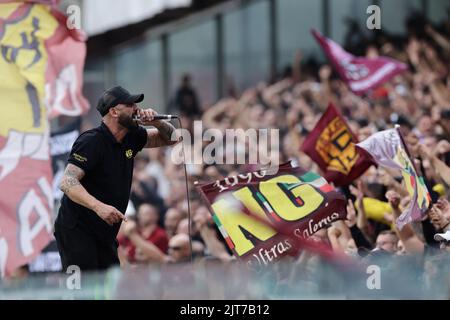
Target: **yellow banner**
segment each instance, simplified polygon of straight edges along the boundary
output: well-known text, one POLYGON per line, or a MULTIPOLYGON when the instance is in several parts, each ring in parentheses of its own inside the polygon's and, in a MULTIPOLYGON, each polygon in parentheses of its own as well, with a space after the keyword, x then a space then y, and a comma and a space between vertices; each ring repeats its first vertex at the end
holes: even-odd
POLYGON ((47 128, 47 114, 44 100, 45 74, 48 60, 45 45, 45 41, 53 35, 58 25, 56 19, 51 15, 49 7, 39 4, 10 3, 12 4, 0 4, 0 17, 3 26, 0 30, 0 44, 2 49, 0 53, 0 95, 2 99, 0 106, 0 136, 8 136, 10 130, 28 133, 44 133, 47 128))

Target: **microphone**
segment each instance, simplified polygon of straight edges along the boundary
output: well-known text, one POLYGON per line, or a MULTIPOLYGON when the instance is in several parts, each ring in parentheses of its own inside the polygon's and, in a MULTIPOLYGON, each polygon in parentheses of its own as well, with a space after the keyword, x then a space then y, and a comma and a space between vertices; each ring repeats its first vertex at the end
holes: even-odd
MULTIPOLYGON (((158 114, 153 117, 153 120, 169 120, 174 119, 179 117, 175 115, 170 115, 158 114)), ((137 115, 134 115, 133 118, 133 120, 139 121, 140 119, 141 118, 137 115)))

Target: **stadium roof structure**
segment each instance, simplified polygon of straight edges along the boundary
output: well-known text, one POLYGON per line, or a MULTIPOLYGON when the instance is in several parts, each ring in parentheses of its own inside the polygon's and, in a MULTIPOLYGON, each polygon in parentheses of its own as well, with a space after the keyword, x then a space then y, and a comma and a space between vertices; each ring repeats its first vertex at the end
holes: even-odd
POLYGON ((210 9, 225 3, 236 5, 236 2, 240 4, 247 1, 216 0, 212 1, 198 0, 193 0, 190 6, 186 7, 169 8, 146 19, 138 22, 129 24, 97 34, 95 34, 89 37, 87 43, 88 54, 91 55, 105 54, 110 48, 126 44, 130 44, 130 42, 138 42, 149 35, 149 30, 154 35, 158 35, 170 32, 179 20, 184 20, 194 15, 203 15, 207 11, 209 17, 211 13, 210 9))

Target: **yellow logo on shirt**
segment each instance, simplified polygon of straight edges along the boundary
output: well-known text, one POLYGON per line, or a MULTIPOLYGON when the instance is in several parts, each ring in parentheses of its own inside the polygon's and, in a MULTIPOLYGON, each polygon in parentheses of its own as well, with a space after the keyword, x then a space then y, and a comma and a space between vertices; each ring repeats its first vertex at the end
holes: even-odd
POLYGON ((74 159, 80 162, 86 162, 87 160, 87 158, 76 153, 73 154, 74 159))
POLYGON ((133 154, 133 151, 131 149, 127 149, 129 150, 126 150, 125 154, 128 159, 132 158, 133 154))

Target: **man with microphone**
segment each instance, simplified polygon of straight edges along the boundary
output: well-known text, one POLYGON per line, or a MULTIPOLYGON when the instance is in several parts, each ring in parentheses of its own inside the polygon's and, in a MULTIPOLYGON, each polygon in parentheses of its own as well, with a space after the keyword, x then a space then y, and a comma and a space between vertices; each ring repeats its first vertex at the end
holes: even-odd
POLYGON ((128 204, 133 174, 133 161, 136 154, 144 148, 151 148, 172 145, 180 140, 171 140, 175 128, 169 123, 160 119, 170 119, 170 116, 161 116, 151 109, 142 110, 135 104, 144 100, 144 94, 133 95, 119 85, 105 91, 98 102, 97 109, 102 117, 102 125, 82 133, 77 139, 72 148, 60 187, 64 194, 55 224, 55 235, 64 271, 71 265, 76 265, 82 270, 102 270, 119 263, 116 237, 122 221, 126 221, 124 214, 128 204), (138 124, 154 126, 147 130, 138 124))

